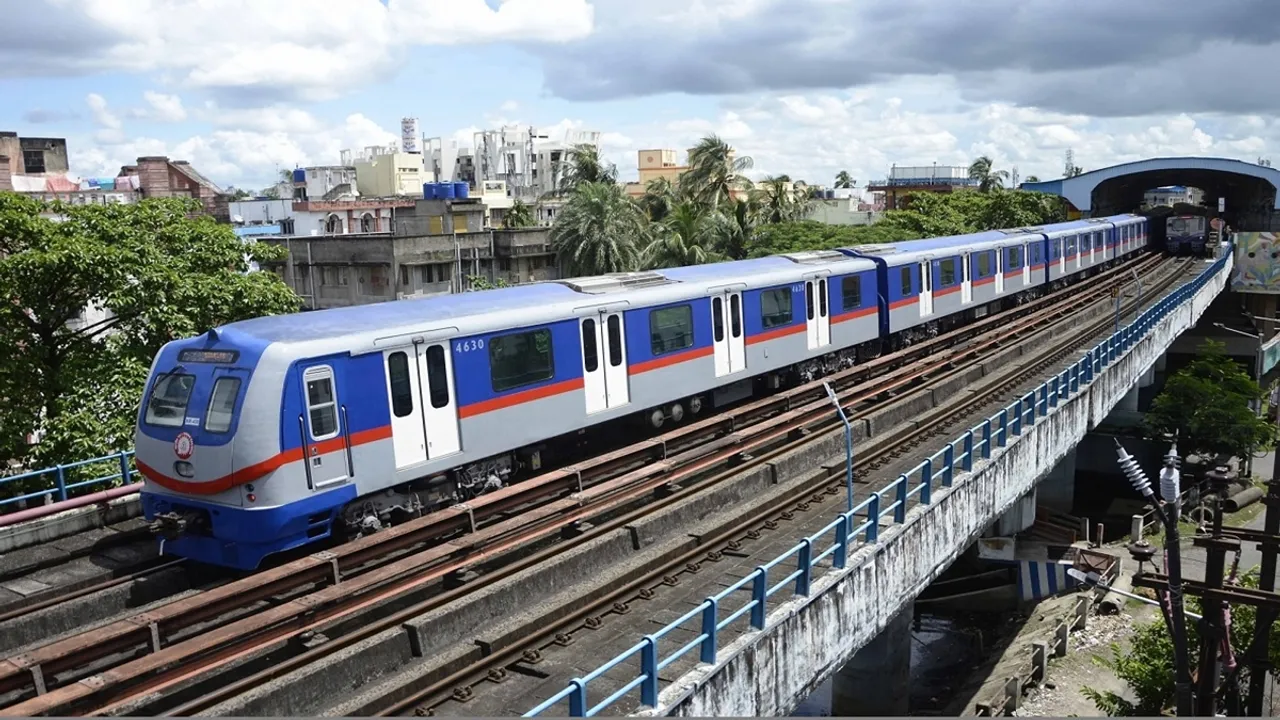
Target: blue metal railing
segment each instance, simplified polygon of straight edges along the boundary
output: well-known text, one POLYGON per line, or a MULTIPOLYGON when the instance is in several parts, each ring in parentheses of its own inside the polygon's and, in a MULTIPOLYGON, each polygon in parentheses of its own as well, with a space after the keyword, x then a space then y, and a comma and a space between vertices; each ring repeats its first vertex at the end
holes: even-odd
POLYGON ((1079 394, 1094 378, 1150 332, 1154 325, 1189 299, 1226 265, 1229 251, 1193 280, 1183 285, 1143 312, 1130 324, 1089 350, 1080 360, 978 424, 909 471, 834 519, 831 523, 725 589, 708 597, 697 607, 644 638, 592 672, 570 681, 566 687, 526 713, 525 717, 537 716, 566 701, 570 717, 593 717, 639 687, 641 704, 652 708, 658 704, 659 672, 696 649, 700 663, 715 663, 721 631, 745 616, 752 630, 765 630, 767 600, 787 587, 793 596, 808 596, 816 565, 829 557, 835 570, 845 570, 850 552, 861 534, 865 543, 877 543, 879 523, 889 516, 897 524, 904 523, 910 497, 918 497, 921 504, 931 504, 935 481, 940 480, 942 487, 950 487, 957 472, 972 472, 975 458, 990 459, 993 448, 1003 447, 1066 400, 1079 394), (624 664, 640 667, 634 678, 596 704, 589 703, 588 692, 593 681, 624 664), (695 633, 692 639, 664 654, 676 630, 695 633), (737 593, 750 589, 750 600, 737 593))
POLYGON ((15 503, 35 500, 35 504, 44 504, 45 498, 51 496, 53 502, 65 501, 80 494, 75 491, 106 483, 112 486, 126 485, 134 482, 133 475, 136 471, 133 465, 134 451, 129 450, 104 456, 32 471, 0 478, 0 496, 12 491, 17 494, 0 500, 0 512, 10 511, 15 503), (46 487, 24 493, 21 488, 30 481, 46 480, 46 487), (87 479, 81 477, 87 474, 93 475, 87 479))

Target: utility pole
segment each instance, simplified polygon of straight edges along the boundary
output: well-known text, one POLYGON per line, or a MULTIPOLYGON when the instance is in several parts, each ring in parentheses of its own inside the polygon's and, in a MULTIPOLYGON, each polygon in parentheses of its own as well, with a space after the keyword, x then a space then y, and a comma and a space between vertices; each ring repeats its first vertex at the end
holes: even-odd
POLYGON ((1229 478, 1225 468, 1216 468, 1205 475, 1213 492, 1214 512, 1211 535, 1195 537, 1194 544, 1205 549, 1207 557, 1204 586, 1206 590, 1202 597, 1203 617, 1201 624, 1201 643, 1197 677, 1196 708, 1198 716, 1214 716, 1216 709, 1216 693, 1219 677, 1218 654, 1226 633, 1224 617, 1226 606, 1220 595, 1225 583, 1225 558, 1228 551, 1239 553, 1240 541, 1236 538, 1223 536, 1223 506, 1229 478))
MULTIPOLYGON (((1269 639, 1271 626, 1277 619, 1276 609, 1261 606, 1256 613, 1254 637, 1247 654, 1250 671, 1250 678, 1245 711, 1247 715, 1256 717, 1262 715, 1262 702, 1266 678, 1272 669, 1269 659, 1269 639)), ((1264 533, 1269 539, 1280 535, 1280 437, 1273 451, 1273 466, 1271 479, 1267 480, 1268 494, 1263 500, 1266 507, 1264 533)), ((1259 589, 1268 592, 1275 591, 1277 564, 1277 552, 1280 546, 1273 538, 1258 544, 1262 557, 1259 579, 1259 589)), ((1277 407, 1276 420, 1280 424, 1280 407, 1277 407)))

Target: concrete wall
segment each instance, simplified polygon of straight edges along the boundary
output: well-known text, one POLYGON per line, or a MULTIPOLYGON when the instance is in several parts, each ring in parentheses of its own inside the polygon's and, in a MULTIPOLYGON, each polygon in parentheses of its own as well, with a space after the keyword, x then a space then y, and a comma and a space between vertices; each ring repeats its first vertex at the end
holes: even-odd
POLYGON ((880 541, 853 554, 846 571, 833 572, 816 581, 809 597, 798 597, 769 614, 765 631, 744 636, 721 651, 715 664, 703 666, 672 683, 660 695, 658 708, 645 714, 693 716, 778 716, 791 714, 799 702, 876 637, 898 613, 992 523, 1049 472, 1119 401, 1182 331, 1191 328, 1231 275, 1229 264, 1192 299, 1168 315, 1143 339, 1079 393, 1004 447, 936 495, 932 505, 913 508, 904 523, 882 530, 880 541))

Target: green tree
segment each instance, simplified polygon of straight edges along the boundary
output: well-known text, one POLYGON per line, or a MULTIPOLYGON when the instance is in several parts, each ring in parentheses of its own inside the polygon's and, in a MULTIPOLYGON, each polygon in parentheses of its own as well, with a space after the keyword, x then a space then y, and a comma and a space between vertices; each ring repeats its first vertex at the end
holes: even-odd
POLYGON ((590 144, 579 144, 570 149, 565 160, 560 167, 560 176, 558 184, 558 194, 563 195, 571 192, 580 185, 590 183, 617 183, 617 171, 615 166, 601 158, 598 147, 590 144))
POLYGON ((260 194, 267 199, 276 200, 281 199, 278 187, 272 186, 262 190, 260 194))
POLYGON ((680 200, 677 186, 667 177, 659 177, 650 181, 646 187, 643 195, 637 201, 645 213, 650 222, 661 222, 680 200))
POLYGON ((1041 182, 1037 175, 1028 175, 1024 182, 1029 183, 1036 183, 1041 182))
POLYGON ((149 364, 162 345, 172 339, 197 335, 222 324, 256 316, 298 310, 298 297, 273 273, 249 272, 249 263, 282 257, 280 248, 243 242, 228 227, 196 213, 200 206, 192 200, 158 199, 131 205, 69 205, 39 202, 13 193, 0 193, 0 283, 7 298, 0 313, 0 343, 7 349, 0 358, 0 396, 7 400, 0 414, 0 439, 5 457, 49 464, 114 452, 126 446, 149 364), (46 435, 34 449, 22 443, 25 434, 40 431, 46 435), (98 311, 82 320, 86 308, 98 311))
POLYGON ((486 277, 477 275, 469 275, 467 278, 468 291, 476 291, 489 290, 509 287, 509 285, 503 278, 498 278, 492 281, 486 277))
POLYGON ((701 139, 689 153, 689 168, 680 178, 681 190, 697 201, 713 209, 718 209, 729 202, 735 192, 749 190, 752 184, 742 173, 754 166, 751 157, 736 157, 734 149, 726 142, 714 134, 701 139))
POLYGON ((1265 394, 1245 369, 1225 354, 1225 345, 1207 340, 1201 347, 1195 360, 1169 378, 1163 390, 1155 399, 1145 417, 1146 430, 1151 438, 1166 438, 1175 434, 1181 452, 1213 457, 1219 454, 1228 454, 1238 458, 1249 457, 1251 453, 1274 442, 1276 427, 1266 419, 1256 416, 1250 403, 1262 401, 1265 394))
POLYGON ((993 160, 987 156, 981 156, 972 163, 969 168, 969 177, 979 183, 979 191, 986 192, 1003 187, 1003 183, 1009 178, 1009 173, 1004 170, 993 170, 993 160))
POLYGON ((550 240, 563 268, 571 275, 582 276, 634 270, 638 264, 638 254, 649 231, 643 211, 627 196, 616 182, 586 182, 575 187, 557 216, 550 233, 550 240))
POLYGON ((504 215, 503 220, 504 227, 511 229, 518 229, 533 226, 535 222, 533 216, 532 210, 529 205, 518 199, 517 199, 504 215))
POLYGON ((676 205, 661 223, 656 223, 652 230, 653 238, 645 248, 641 257, 642 266, 650 269, 679 267, 717 261, 724 259, 716 250, 725 246, 726 240, 733 230, 729 222, 719 213, 711 212, 696 204, 687 201, 676 205))
POLYGON ((821 250, 915 239, 920 237, 895 226, 879 223, 861 226, 833 225, 810 220, 795 222, 774 224, 762 226, 748 248, 749 257, 757 257, 814 250, 821 250))
POLYGON ((752 193, 758 204, 761 220, 766 223, 774 223, 791 222, 803 219, 813 211, 814 203, 805 185, 792 183, 784 176, 766 177, 755 186, 752 193))
POLYGON ((851 188, 857 183, 846 170, 841 170, 835 177, 834 187, 838 189, 851 188))

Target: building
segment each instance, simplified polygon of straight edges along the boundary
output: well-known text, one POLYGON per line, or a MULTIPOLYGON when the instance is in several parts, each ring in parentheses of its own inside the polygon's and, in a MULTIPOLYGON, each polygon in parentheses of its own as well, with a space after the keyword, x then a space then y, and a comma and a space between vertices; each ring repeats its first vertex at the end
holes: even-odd
POLYGON ((238 227, 277 226, 279 235, 345 235, 389 232, 392 228, 394 215, 399 210, 413 207, 415 201, 410 198, 360 198, 347 196, 331 200, 296 200, 261 198, 229 202, 230 223, 238 227))
POLYGON ((976 188, 979 183, 969 177, 969 168, 962 166, 942 166, 935 164, 931 166, 893 166, 889 175, 885 180, 874 180, 868 183, 868 188, 884 194, 884 208, 889 209, 901 209, 905 204, 907 197, 914 193, 924 192, 949 193, 958 190, 976 188))
MULTIPOLYGON (((642 197, 652 181, 660 179, 665 179, 674 185, 678 183, 681 177, 689 168, 688 158, 693 150, 686 151, 686 159, 684 163, 678 162, 676 149, 650 149, 637 151, 638 181, 624 183, 624 191, 631 197, 642 197)), ((736 154, 731 150, 727 160, 729 164, 733 163, 736 154)), ((743 194, 738 191, 733 191, 735 198, 743 194)), ((788 183, 788 189, 792 186, 788 183)))
POLYGON ((1171 207, 1177 204, 1185 204, 1198 205, 1202 202, 1204 194, 1200 189, 1181 186, 1163 186, 1148 191, 1144 194, 1143 207, 1148 208, 1164 206, 1171 207))
POLYGON ((564 164, 574 149, 586 145, 599 151, 601 133, 596 131, 567 130, 562 138, 554 138, 530 126, 515 125, 475 133, 473 154, 474 178, 467 181, 473 185, 485 181, 504 181, 512 198, 532 203, 559 189, 564 164))
POLYGON ((857 191, 851 188, 840 189, 815 189, 815 196, 813 200, 813 210, 806 219, 833 225, 869 225, 879 220, 883 214, 882 210, 862 200, 857 191))
POLYGON ((10 175, 29 175, 34 176, 69 172, 69 165, 66 139, 60 138, 24 138, 11 131, 0 131, 0 155, 9 159, 4 163, 10 175))
POLYGON ((341 166, 355 168, 357 194, 366 197, 415 196, 421 194, 423 183, 434 182, 434 175, 426 172, 422 153, 402 152, 397 145, 383 147, 371 146, 357 153, 345 149, 341 154, 341 166))
POLYGON ((460 147, 457 141, 437 137, 424 140, 424 165, 426 172, 434 177, 436 182, 466 182, 473 188, 476 184, 474 157, 470 148, 460 147))
POLYGON ((135 165, 122 167, 114 183, 115 188, 121 187, 123 181, 136 189, 140 198, 187 197, 197 200, 203 207, 205 212, 221 222, 229 222, 230 218, 228 210, 229 196, 219 187, 184 160, 171 161, 163 156, 139 157, 135 165))
POLYGON ((286 196, 300 201, 317 200, 333 200, 342 197, 359 197, 356 167, 348 165, 333 165, 298 168, 292 171, 292 190, 286 196))

